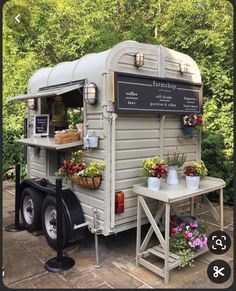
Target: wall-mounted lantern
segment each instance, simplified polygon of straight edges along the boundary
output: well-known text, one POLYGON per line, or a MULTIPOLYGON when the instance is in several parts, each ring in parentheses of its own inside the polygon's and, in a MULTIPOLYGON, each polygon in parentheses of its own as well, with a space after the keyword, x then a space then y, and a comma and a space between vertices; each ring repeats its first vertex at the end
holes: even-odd
POLYGON ((187 63, 183 62, 182 61, 179 65, 179 69, 181 73, 182 74, 188 72, 188 70, 187 63))
POLYGON ((87 84, 84 87, 83 95, 84 99, 84 100, 87 104, 91 104, 91 105, 95 104, 95 103, 97 99, 97 87, 95 83, 93 82, 91 82, 87 84))
POLYGON ((31 98, 33 99, 28 99, 28 108, 32 110, 36 110, 37 108, 37 99, 35 98, 31 98))
POLYGON ((140 67, 144 65, 144 56, 142 52, 137 52, 135 56, 135 65, 136 67, 140 67))

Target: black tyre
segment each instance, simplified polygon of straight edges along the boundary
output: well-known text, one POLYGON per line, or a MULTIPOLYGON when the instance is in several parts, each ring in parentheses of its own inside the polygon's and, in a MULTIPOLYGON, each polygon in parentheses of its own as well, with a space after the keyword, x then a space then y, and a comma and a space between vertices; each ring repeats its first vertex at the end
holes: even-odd
POLYGON ((43 199, 43 194, 39 191, 31 187, 26 187, 23 191, 21 195, 21 203, 20 201, 21 214, 22 220, 25 227, 29 232, 33 232, 34 230, 41 229, 42 226, 41 221, 41 211, 43 199))
MULTIPOLYGON (((51 248, 56 249, 57 247, 57 219, 56 214, 57 216, 56 207, 56 198, 50 195, 45 198, 43 202, 41 215, 42 219, 42 226, 45 237, 47 241, 51 248)), ((63 213, 62 220, 62 233, 63 247, 67 246, 67 234, 66 223, 64 214, 63 213)))

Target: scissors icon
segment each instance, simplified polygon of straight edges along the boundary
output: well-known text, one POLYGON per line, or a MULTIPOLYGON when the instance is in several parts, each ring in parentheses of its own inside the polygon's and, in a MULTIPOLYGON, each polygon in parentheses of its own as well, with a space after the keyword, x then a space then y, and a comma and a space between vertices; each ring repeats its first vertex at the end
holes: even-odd
POLYGON ((215 278, 218 278, 219 275, 224 276, 225 276, 225 274, 221 272, 226 268, 223 267, 219 269, 218 266, 214 266, 213 269, 215 272, 213 275, 215 278))

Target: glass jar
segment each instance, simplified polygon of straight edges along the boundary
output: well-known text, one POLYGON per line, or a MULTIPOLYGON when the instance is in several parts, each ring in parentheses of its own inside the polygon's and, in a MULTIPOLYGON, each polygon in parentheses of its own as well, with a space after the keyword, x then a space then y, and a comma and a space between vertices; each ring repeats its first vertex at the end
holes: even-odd
POLYGON ((54 102, 52 104, 52 121, 66 121, 66 110, 65 105, 62 100, 62 96, 58 96, 54 97, 54 102))

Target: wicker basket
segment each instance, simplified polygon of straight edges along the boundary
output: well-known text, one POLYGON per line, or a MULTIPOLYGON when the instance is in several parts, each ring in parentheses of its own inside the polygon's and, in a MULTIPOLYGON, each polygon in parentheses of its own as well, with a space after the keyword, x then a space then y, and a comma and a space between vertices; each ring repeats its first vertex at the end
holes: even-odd
POLYGON ((83 187, 94 189, 98 189, 100 187, 102 179, 102 176, 90 177, 85 177, 70 175, 69 178, 70 180, 83 187))

